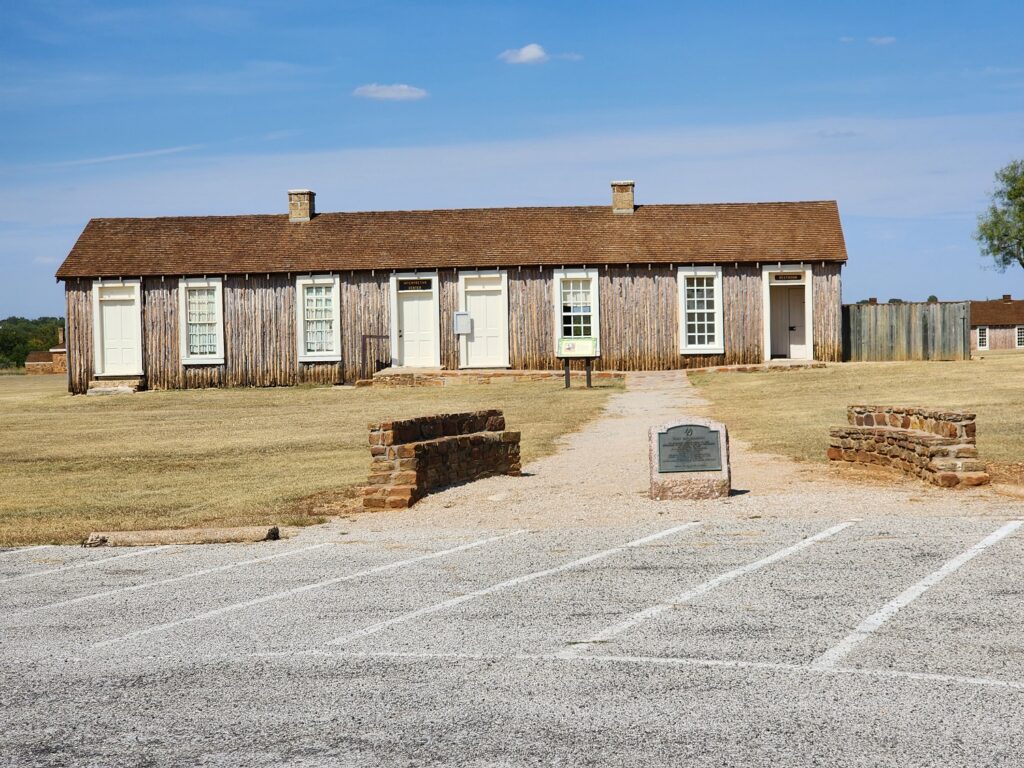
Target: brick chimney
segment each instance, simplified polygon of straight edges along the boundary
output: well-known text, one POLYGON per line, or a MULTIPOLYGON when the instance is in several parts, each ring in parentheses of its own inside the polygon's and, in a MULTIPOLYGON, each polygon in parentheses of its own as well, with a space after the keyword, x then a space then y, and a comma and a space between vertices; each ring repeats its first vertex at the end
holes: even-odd
POLYGON ((868 304, 871 305, 875 305, 879 302, 877 302, 877 297, 870 297, 868 300, 868 304))
POLYGON ((1002 297, 1003 302, 1008 303, 1012 302, 1011 301, 1011 294, 1004 294, 1002 297))
POLYGON ((307 189, 293 189, 288 191, 289 208, 289 220, 292 222, 308 222, 316 215, 315 210, 315 192, 307 189))
POLYGON ((634 192, 635 182, 630 180, 623 181, 611 181, 612 197, 612 209, 614 214, 625 214, 630 215, 634 213, 635 206, 634 201, 634 192))

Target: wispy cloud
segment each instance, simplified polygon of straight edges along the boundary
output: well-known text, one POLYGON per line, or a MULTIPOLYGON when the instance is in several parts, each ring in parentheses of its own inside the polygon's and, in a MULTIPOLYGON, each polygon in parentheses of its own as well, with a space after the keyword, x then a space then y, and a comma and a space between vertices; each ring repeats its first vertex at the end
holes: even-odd
POLYGON ((129 153, 111 155, 49 163, 45 164, 44 167, 53 168, 64 168, 94 165, 130 160, 148 158, 181 153, 201 148, 203 145, 196 144, 165 148, 129 153))
POLYGON ((354 97, 392 101, 407 101, 424 99, 430 94, 424 89, 406 84, 382 84, 372 83, 359 86, 353 90, 354 97))
POLYGON ((874 36, 866 38, 869 44, 876 46, 886 46, 894 44, 897 42, 897 38, 893 36, 874 36))
POLYGON ((839 43, 848 44, 855 42, 857 38, 850 36, 842 36, 838 38, 839 43))

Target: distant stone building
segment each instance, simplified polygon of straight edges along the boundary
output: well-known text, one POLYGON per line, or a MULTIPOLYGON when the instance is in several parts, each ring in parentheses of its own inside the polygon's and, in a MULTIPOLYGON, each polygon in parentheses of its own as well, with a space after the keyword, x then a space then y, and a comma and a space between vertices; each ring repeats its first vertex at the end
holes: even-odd
POLYGON ((971 343, 972 351, 1003 350, 1014 349, 1024 351, 1024 300, 1013 300, 1010 294, 1004 294, 1000 300, 978 301, 970 301, 971 343))
POLYGON ((46 351, 34 351, 29 353, 26 359, 26 373, 30 375, 67 373, 67 353, 64 341, 64 328, 58 328, 58 345, 46 351))

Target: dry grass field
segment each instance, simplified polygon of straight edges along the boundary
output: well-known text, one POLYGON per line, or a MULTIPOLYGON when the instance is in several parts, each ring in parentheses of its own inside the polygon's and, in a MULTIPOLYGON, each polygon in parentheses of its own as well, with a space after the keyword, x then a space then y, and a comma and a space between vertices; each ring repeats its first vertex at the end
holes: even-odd
POLYGON ((273 389, 213 389, 102 397, 68 396, 64 376, 0 377, 0 545, 80 542, 91 531, 314 522, 353 503, 353 487, 365 479, 369 462, 366 426, 369 421, 496 407, 504 410, 510 428, 523 431, 523 463, 554 451, 556 439, 597 415, 614 389, 610 386, 564 390, 559 382, 511 383, 408 389, 304 387, 273 389))
POLYGON ((756 449, 809 461, 825 461, 829 425, 846 423, 845 406, 855 404, 913 405, 968 410, 978 414, 978 444, 981 457, 990 463, 997 481, 1024 483, 1024 353, 1010 352, 986 352, 983 358, 964 362, 851 363, 815 369, 750 373, 694 373, 689 378, 712 404, 714 417, 726 423, 734 436, 752 444, 756 449))

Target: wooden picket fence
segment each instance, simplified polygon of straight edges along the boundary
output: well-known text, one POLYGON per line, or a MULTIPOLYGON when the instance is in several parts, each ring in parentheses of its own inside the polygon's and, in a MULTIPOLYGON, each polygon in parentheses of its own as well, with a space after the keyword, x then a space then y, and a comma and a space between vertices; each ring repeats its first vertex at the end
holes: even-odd
POLYGON ((856 304, 843 306, 843 361, 965 360, 970 358, 970 319, 968 302, 930 302, 920 303, 856 304))

